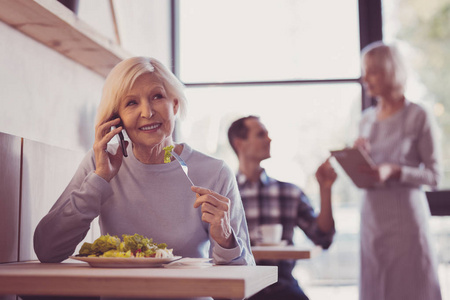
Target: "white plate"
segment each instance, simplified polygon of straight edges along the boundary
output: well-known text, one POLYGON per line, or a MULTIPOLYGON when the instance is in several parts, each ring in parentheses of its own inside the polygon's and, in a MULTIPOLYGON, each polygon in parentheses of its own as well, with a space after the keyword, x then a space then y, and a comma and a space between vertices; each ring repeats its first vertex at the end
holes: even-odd
POLYGON ((139 268, 158 267, 162 265, 176 260, 181 259, 181 256, 176 256, 169 258, 155 258, 151 257, 143 258, 128 257, 130 258, 114 257, 82 257, 70 256, 71 259, 79 260, 88 263, 91 267, 112 268, 139 268))

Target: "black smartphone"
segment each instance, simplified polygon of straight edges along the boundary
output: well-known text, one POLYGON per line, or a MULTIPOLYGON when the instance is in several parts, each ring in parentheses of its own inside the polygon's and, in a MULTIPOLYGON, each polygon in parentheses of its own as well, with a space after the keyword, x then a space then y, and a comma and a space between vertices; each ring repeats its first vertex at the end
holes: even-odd
MULTIPOLYGON (((122 131, 118 133, 117 138, 120 145, 121 146, 124 157, 126 157, 128 156, 126 147, 123 132, 122 134, 122 131)), ((111 119, 111 120, 115 119, 119 117, 118 115, 114 115, 111 119)), ((123 126, 123 124, 121 120, 120 123, 116 126, 123 126)))

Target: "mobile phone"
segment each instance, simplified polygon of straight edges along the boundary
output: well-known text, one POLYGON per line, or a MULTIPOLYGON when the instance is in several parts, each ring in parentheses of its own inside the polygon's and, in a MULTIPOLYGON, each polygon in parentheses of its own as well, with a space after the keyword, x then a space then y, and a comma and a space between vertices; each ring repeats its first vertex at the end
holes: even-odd
MULTIPOLYGON (((124 157, 127 157, 128 156, 126 147, 123 132, 122 134, 122 131, 118 133, 117 138, 118 141, 122 149, 122 154, 123 152, 124 157)), ((124 127, 123 126, 122 119, 119 124, 118 124, 116 128, 120 126, 124 127)), ((111 119, 111 120, 115 119, 119 117, 118 115, 114 115, 111 119)))

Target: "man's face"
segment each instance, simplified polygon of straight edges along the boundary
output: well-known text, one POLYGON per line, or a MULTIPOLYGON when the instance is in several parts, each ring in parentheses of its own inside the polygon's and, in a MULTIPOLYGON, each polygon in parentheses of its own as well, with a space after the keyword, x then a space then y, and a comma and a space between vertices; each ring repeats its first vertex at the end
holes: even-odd
POLYGON ((249 119, 245 120, 245 126, 249 129, 247 139, 243 139, 239 151, 239 155, 244 158, 250 160, 261 161, 265 159, 270 158, 270 146, 271 140, 265 127, 259 120, 254 118, 249 119))

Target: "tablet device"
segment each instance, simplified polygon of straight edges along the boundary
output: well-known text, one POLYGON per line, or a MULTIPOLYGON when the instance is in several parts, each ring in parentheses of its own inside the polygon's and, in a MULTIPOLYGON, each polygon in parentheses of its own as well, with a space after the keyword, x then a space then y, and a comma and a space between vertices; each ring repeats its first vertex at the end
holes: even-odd
POLYGON ((450 190, 438 190, 436 191, 427 191, 426 194, 427 199, 430 209, 431 215, 436 216, 450 216, 450 190))
POLYGON ((373 177, 361 171, 361 170, 373 168, 375 165, 370 157, 366 152, 362 151, 358 148, 347 148, 340 150, 336 150, 330 151, 347 174, 351 179, 356 186, 360 188, 365 188, 372 187, 376 185, 376 183, 373 177))

